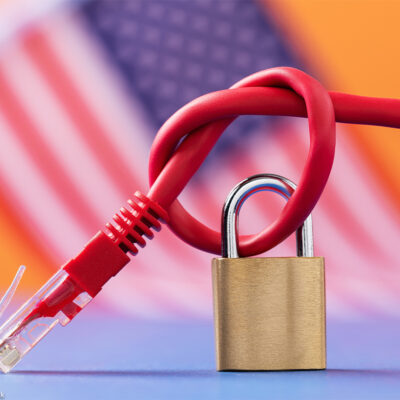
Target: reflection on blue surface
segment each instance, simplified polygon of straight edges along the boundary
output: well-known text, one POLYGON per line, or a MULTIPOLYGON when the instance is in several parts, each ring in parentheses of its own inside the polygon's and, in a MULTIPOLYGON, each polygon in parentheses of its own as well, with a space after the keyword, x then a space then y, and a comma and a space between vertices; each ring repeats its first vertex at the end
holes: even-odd
POLYGON ((328 371, 258 372, 259 373, 215 372, 213 330, 211 322, 149 322, 96 316, 87 314, 78 318, 69 326, 59 328, 27 356, 14 372, 0 377, 0 391, 4 393, 7 399, 149 399, 267 399, 400 399, 400 353, 398 342, 400 335, 400 321, 381 320, 377 321, 349 322, 329 321, 328 326, 328 371))

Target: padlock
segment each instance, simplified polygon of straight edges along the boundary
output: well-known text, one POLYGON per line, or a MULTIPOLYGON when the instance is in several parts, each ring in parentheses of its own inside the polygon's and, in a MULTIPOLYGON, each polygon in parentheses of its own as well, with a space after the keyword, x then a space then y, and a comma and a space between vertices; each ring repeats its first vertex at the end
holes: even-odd
POLYGON ((250 196, 259 191, 273 191, 288 199, 297 187, 294 183, 283 177, 271 174, 254 175, 239 183, 229 194, 224 206, 222 218, 222 258, 214 258, 212 262, 213 292, 217 370, 293 370, 326 369, 325 281, 324 270, 324 257, 313 257, 312 221, 310 215, 296 232, 297 246, 297 257, 253 258, 239 258, 237 246, 238 216, 243 202, 250 196))

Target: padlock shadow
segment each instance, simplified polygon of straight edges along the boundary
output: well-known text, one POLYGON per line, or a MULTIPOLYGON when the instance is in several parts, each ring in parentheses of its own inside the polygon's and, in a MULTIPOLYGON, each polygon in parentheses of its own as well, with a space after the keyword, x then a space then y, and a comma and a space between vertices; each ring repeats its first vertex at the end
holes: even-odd
POLYGON ((329 375, 355 376, 359 376, 370 377, 374 376, 377 377, 387 377, 400 378, 400 370, 392 369, 394 370, 386 369, 326 369, 324 372, 329 375))

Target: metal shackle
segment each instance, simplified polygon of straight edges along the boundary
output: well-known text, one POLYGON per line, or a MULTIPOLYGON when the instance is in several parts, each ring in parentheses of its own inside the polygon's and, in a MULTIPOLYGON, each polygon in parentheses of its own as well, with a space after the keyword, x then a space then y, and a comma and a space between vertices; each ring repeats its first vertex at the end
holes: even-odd
MULTIPOLYGON (((227 258, 239 258, 237 244, 238 240, 237 236, 239 216, 240 210, 245 200, 254 194, 260 191, 271 191, 279 194, 287 200, 289 199, 297 187, 295 183, 284 177, 273 174, 258 174, 245 179, 235 186, 229 194, 224 204, 222 216, 222 257, 227 258)), ((297 257, 314 257, 313 243, 312 218, 310 214, 301 226, 296 230, 297 257)))

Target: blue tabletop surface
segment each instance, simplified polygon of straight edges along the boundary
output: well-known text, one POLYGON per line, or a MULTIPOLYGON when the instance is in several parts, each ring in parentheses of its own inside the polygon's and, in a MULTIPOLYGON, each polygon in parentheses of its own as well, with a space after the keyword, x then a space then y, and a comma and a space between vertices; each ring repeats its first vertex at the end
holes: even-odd
POLYGON ((79 316, 67 327, 58 327, 45 338, 10 374, 0 376, 0 390, 7 399, 145 399, 344 399, 400 399, 400 321, 379 319, 367 321, 349 322, 328 321, 328 369, 324 371, 264 372, 215 372, 213 328, 211 321, 178 321, 150 322, 87 312, 79 316))

